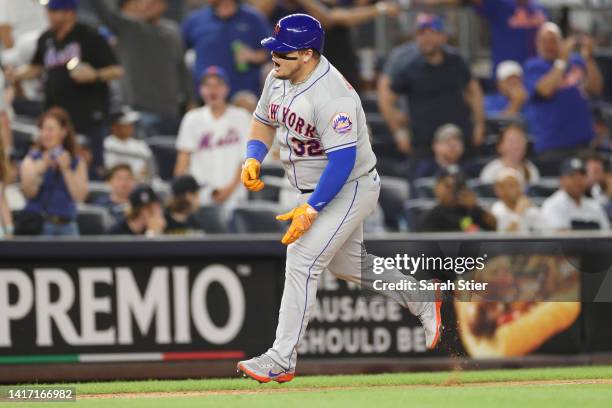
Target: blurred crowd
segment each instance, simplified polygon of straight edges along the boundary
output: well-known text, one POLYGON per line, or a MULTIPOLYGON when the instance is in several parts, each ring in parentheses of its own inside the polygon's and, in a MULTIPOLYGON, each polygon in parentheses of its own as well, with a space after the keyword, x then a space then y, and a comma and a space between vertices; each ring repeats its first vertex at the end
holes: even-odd
POLYGON ((284 15, 302 12, 315 16, 326 29, 325 54, 362 96, 383 183, 379 209, 366 221, 366 231, 472 231, 529 232, 580 229, 609 229, 612 216, 612 153, 609 72, 597 39, 588 32, 556 20, 537 0, 415 0, 410 3, 418 12, 392 1, 350 0, 181 0, 0 0, 0 237, 19 235, 144 235, 282 231, 272 215, 293 203, 295 196, 282 174, 277 148, 272 149, 262 169, 267 189, 253 194, 240 187, 240 171, 250 123, 269 66, 269 55, 259 43, 284 15), (490 74, 476 76, 471 62, 456 47, 446 10, 470 10, 481 17, 490 41, 490 74), (361 49, 357 30, 371 30, 374 21, 392 23, 405 19, 410 10, 409 37, 373 64, 371 54, 361 49))

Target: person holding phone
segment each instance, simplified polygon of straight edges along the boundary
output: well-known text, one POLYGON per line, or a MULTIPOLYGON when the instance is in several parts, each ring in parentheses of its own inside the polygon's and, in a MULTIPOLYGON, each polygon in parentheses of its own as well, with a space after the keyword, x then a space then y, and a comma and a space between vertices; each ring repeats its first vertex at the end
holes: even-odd
POLYGON ((435 194, 438 204, 428 212, 424 216, 416 229, 421 232, 450 232, 454 231, 473 232, 484 230, 494 231, 496 227, 496 219, 492 214, 478 205, 476 194, 466 186, 466 177, 457 166, 453 165, 441 170, 436 176, 435 194))
POLYGON ((86 164, 75 155, 75 132, 70 117, 65 110, 55 107, 45 112, 39 121, 40 133, 37 144, 22 162, 20 171, 22 187, 27 202, 16 228, 16 235, 78 236, 79 232, 76 221, 77 215, 76 204, 85 200, 88 193, 88 181, 86 164))

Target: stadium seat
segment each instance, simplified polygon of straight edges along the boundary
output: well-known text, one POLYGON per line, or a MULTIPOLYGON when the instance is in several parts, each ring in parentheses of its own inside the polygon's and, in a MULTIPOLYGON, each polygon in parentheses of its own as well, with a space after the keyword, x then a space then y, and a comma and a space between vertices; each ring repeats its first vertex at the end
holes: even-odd
POLYGON ((79 229, 80 235, 104 235, 111 222, 110 216, 104 208, 90 205, 79 205, 78 209, 77 222, 79 229))
POLYGON ((468 180, 467 185, 470 189, 474 191, 476 195, 480 198, 496 198, 494 184, 481 182, 479 179, 471 179, 473 180, 468 180))
POLYGON ((416 199, 411 199, 406 202, 404 206, 404 211, 408 229, 410 231, 415 231, 420 223, 425 213, 431 209, 436 205, 436 201, 429 199, 418 198, 416 199))
POLYGON ((215 234, 228 233, 229 229, 227 223, 224 221, 223 210, 221 206, 213 205, 208 205, 204 206, 201 206, 195 215, 198 221, 206 234, 215 234))
POLYGON ((261 178, 265 185, 265 188, 257 192, 249 192, 249 201, 268 201, 278 203, 279 201, 280 191, 285 184, 285 177, 266 176, 262 176, 261 178))
POLYGON ((95 204, 100 197, 108 195, 110 191, 108 187, 105 183, 100 182, 90 181, 88 185, 88 194, 85 203, 90 204, 95 204))
POLYGON ((23 121, 23 118, 19 117, 11 122, 11 130, 13 138, 14 154, 18 157, 24 157, 27 153, 34 142, 39 131, 37 126, 29 121, 23 121))
POLYGON ((372 139, 374 140, 389 139, 391 132, 381 114, 367 114, 367 122, 370 127, 372 134, 372 139))
POLYGON ((412 195, 416 198, 428 199, 432 199, 436 196, 434 191, 436 180, 432 177, 428 177, 426 178, 422 178, 418 179, 413 182, 413 188, 414 194, 412 195))
POLYGON ((540 174, 542 177, 551 178, 558 177, 559 175, 560 162, 558 159, 546 160, 539 159, 538 157, 533 157, 531 160, 538 169, 540 174))
POLYGON ((408 182, 403 179, 386 176, 381 178, 382 183, 379 202, 384 213, 385 225, 389 230, 398 231, 407 231, 407 224, 405 219, 405 215, 403 210, 404 204, 410 197, 410 187, 408 182))
POLYGON ((532 184, 527 187, 527 196, 534 198, 547 198, 559 189, 559 180, 556 178, 543 178, 537 183, 532 184))
POLYGON ((362 95, 361 98, 362 105, 364 110, 366 114, 378 113, 379 111, 378 105, 377 98, 376 94, 372 95, 362 95))
POLYGON ((395 143, 390 136, 385 138, 374 139, 372 142, 372 148, 378 159, 379 164, 385 160, 391 159, 401 161, 406 161, 407 159, 406 155, 400 152, 397 148, 395 143))
POLYGON ((154 156, 158 175, 164 180, 171 180, 173 177, 177 153, 175 148, 176 136, 170 136, 158 135, 146 139, 146 142, 151 149, 154 156))
POLYGON ((283 167, 279 164, 272 164, 264 163, 261 168, 260 173, 260 177, 268 176, 281 177, 285 177, 285 172, 283 167))
POLYGON ((232 229, 238 233, 261 233, 284 232, 289 224, 284 222, 276 221, 275 216, 283 212, 277 204, 268 202, 259 202, 253 201, 235 208, 232 214, 232 229))

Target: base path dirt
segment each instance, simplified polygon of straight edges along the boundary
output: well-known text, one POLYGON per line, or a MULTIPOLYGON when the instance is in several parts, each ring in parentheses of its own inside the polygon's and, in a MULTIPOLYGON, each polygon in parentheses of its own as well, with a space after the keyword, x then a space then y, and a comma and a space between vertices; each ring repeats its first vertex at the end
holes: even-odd
MULTIPOLYGON (((305 392, 312 392, 314 388, 308 387, 278 388, 269 388, 263 383, 259 389, 237 390, 216 390, 160 392, 123 393, 101 394, 78 394, 77 399, 155 398, 190 397, 218 395, 242 395, 305 392)), ((395 389, 455 387, 521 387, 530 386, 553 385, 557 386, 569 385, 612 384, 612 379, 589 379, 567 380, 548 380, 526 381, 502 381, 462 383, 459 379, 456 380, 450 379, 443 383, 434 385, 424 384, 399 385, 385 386, 371 386, 382 389, 395 389)), ((363 388, 366 386, 346 386, 344 387, 323 387, 315 389, 318 391, 348 391, 363 388)))

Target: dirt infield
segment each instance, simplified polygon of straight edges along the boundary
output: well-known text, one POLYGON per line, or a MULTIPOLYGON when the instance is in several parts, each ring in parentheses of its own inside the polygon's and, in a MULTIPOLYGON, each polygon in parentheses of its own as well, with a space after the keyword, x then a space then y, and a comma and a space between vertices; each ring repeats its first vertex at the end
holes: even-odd
MULTIPOLYGON (((79 394, 77 399, 86 399, 151 398, 194 397, 216 395, 246 395, 303 392, 308 392, 313 391, 313 387, 273 388, 267 388, 265 384, 262 384, 260 389, 236 390, 216 390, 194 391, 158 392, 126 393, 96 394, 79 394)), ((420 384, 380 386, 372 386, 372 388, 385 389, 437 388, 454 387, 526 387, 524 386, 556 385, 560 386, 567 385, 612 385, 612 378, 600 379, 551 380, 521 381, 499 381, 462 383, 460 379, 450 378, 442 384, 420 384)), ((345 386, 343 387, 322 387, 317 389, 321 391, 348 391, 363 388, 363 386, 345 386)))

